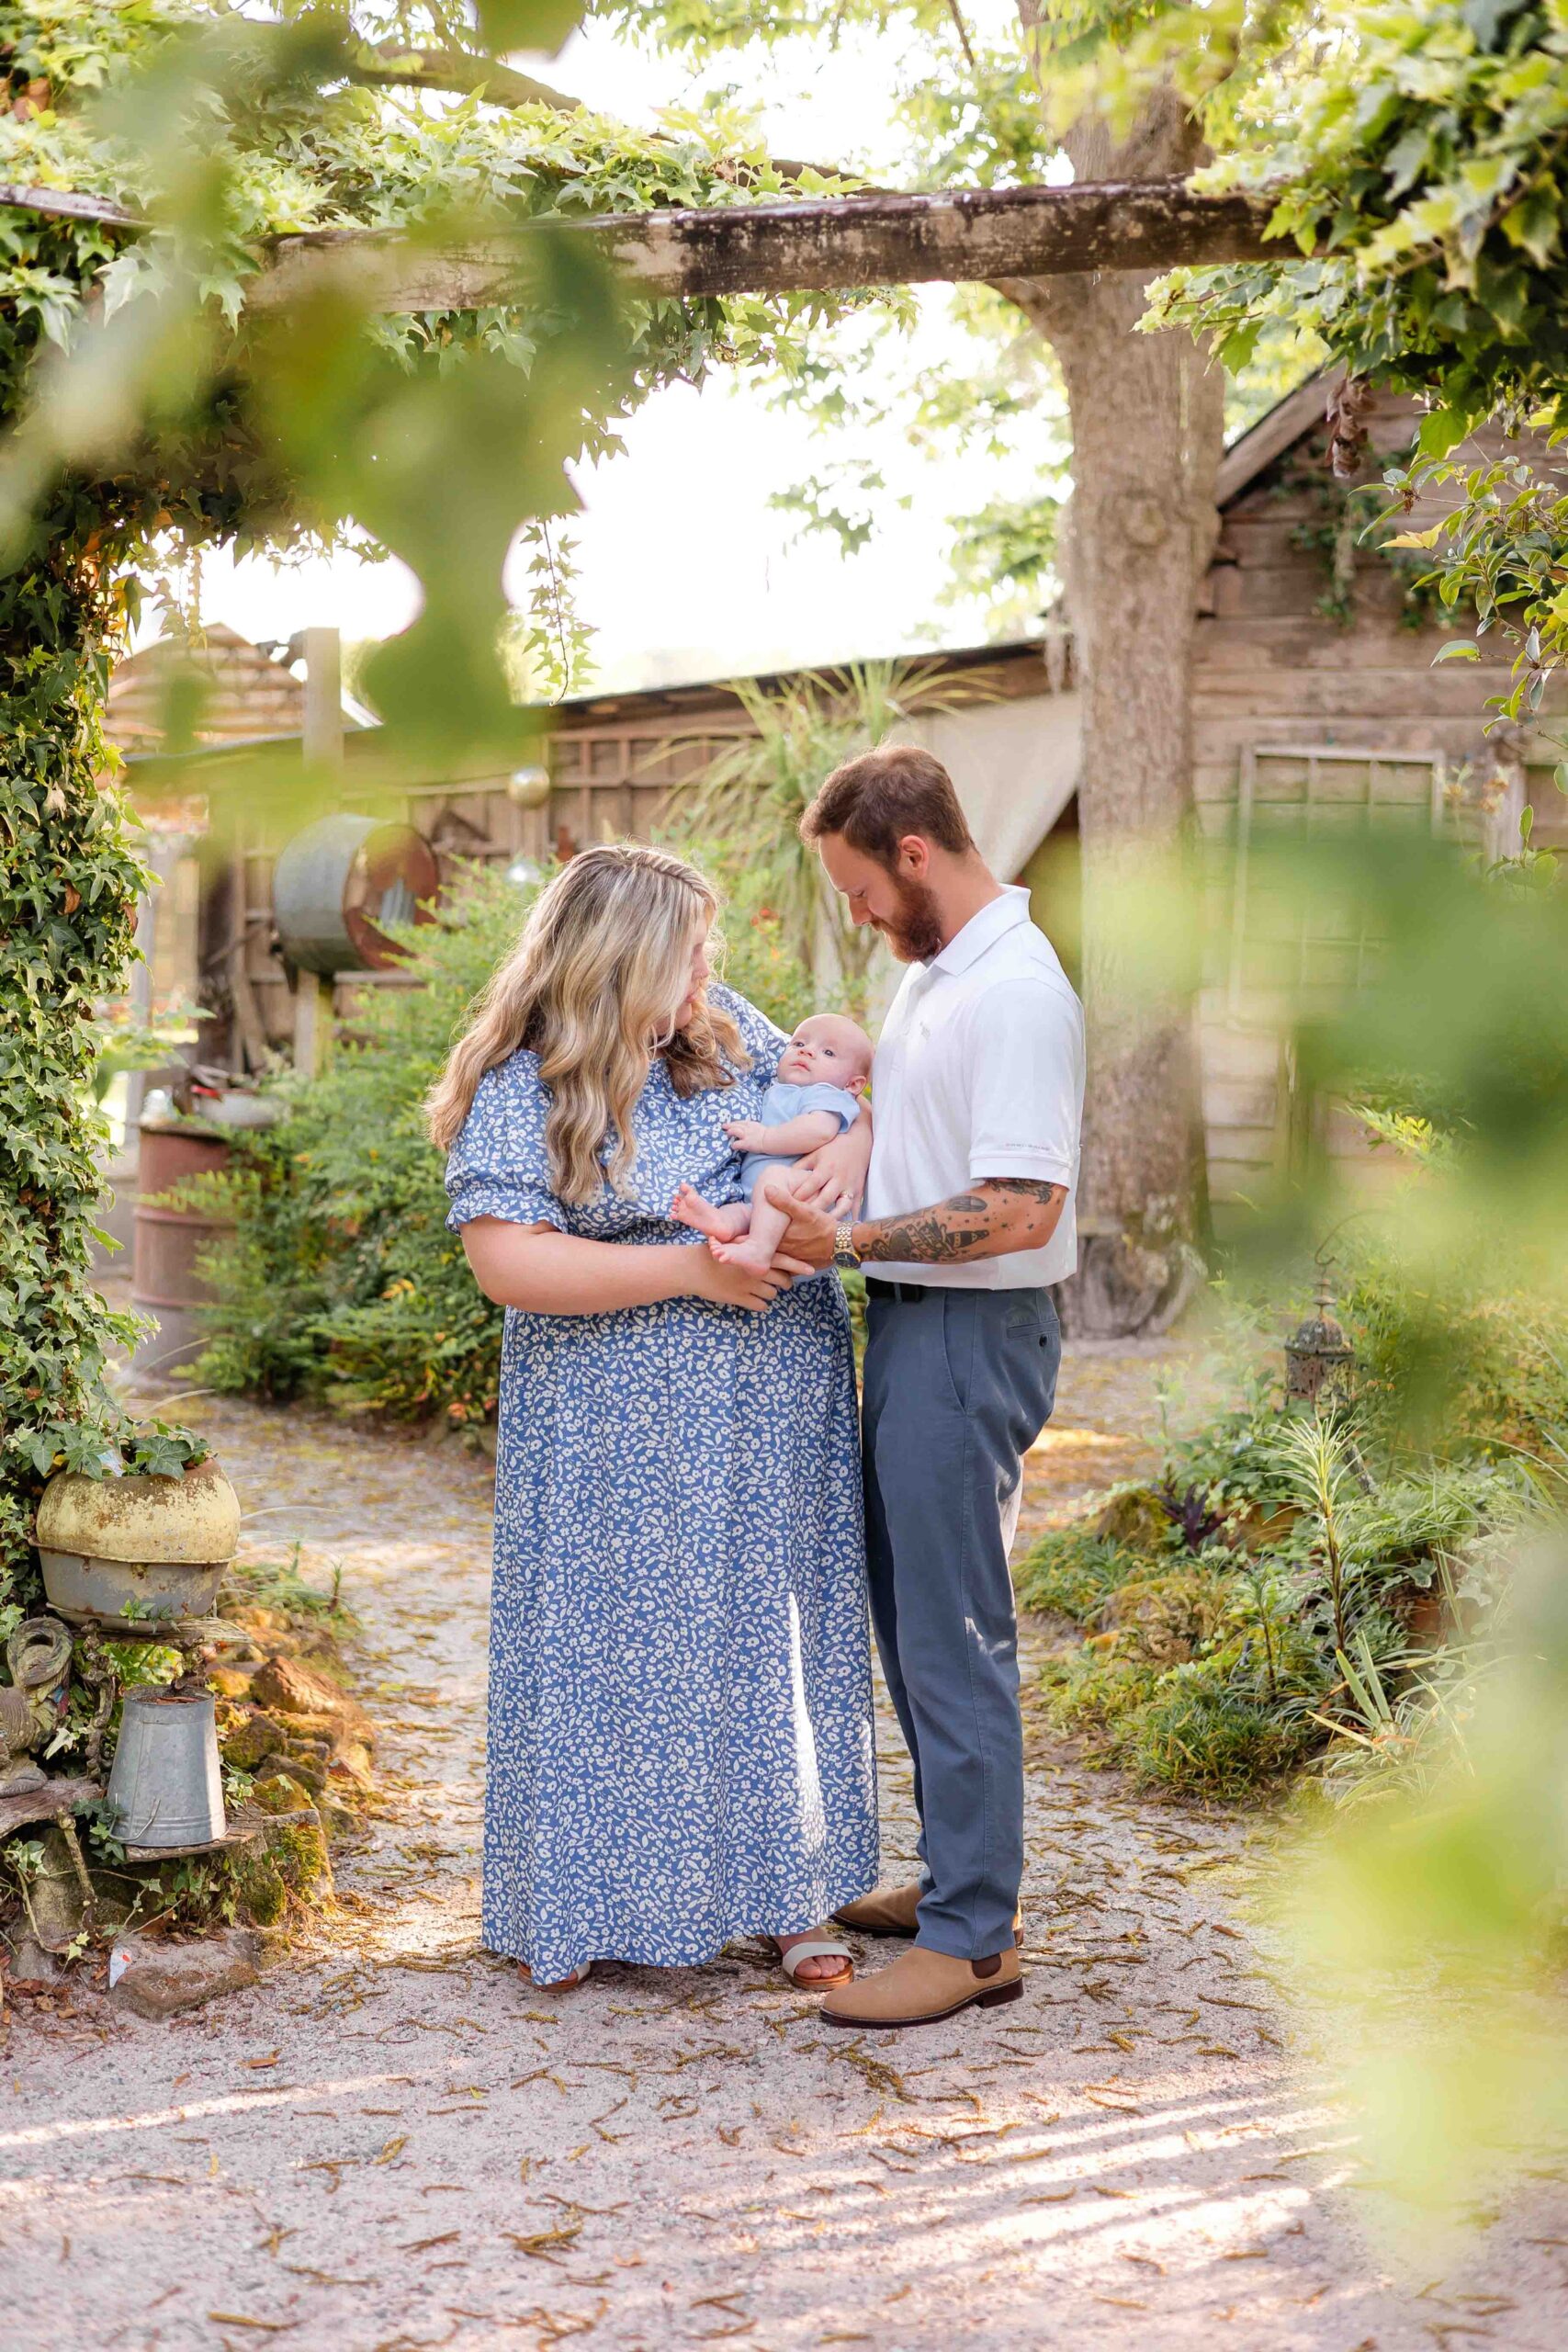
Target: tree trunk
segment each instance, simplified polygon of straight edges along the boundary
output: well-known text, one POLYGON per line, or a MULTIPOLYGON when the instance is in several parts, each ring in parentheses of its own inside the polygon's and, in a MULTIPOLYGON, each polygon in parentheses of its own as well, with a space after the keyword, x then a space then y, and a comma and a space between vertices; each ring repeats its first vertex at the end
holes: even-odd
MULTIPOLYGON (((1074 451, 1064 584, 1086 692, 1079 807, 1084 886, 1084 985, 1089 1053, 1079 1210, 1085 1228, 1079 1271, 1064 1301, 1069 1329, 1084 1336, 1150 1335, 1169 1327, 1196 1285, 1203 1216, 1203 1157, 1192 989, 1180 970, 1179 860, 1187 847, 1191 808, 1190 690, 1196 600, 1219 526, 1213 493, 1223 443, 1224 376, 1186 334, 1139 334, 1148 279, 1135 273, 1002 282, 1054 347, 1068 393, 1074 451)), ((1079 177, 1130 179, 1189 172, 1200 157, 1198 140, 1175 97, 1159 93, 1120 153, 1097 127, 1080 129, 1066 143, 1079 177)))

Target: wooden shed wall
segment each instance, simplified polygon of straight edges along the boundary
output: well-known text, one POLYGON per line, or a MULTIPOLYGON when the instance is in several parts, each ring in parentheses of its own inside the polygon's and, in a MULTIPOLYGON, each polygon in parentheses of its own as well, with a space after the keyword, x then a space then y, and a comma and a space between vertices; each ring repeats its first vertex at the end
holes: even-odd
MULTIPOLYGON (((1256 1004, 1237 1003, 1229 982, 1235 944, 1230 881, 1243 773, 1249 754, 1287 746, 1319 752, 1348 779, 1354 752, 1438 754, 1454 790, 1472 805, 1495 795, 1500 747, 1486 737, 1486 699, 1509 686, 1507 662, 1431 665, 1440 645, 1465 627, 1404 627, 1399 586, 1386 561, 1369 550, 1357 557, 1354 626, 1342 626, 1318 609, 1331 584, 1325 557, 1302 538, 1324 522, 1325 504, 1301 475, 1328 481, 1322 432, 1287 450, 1226 507, 1197 636, 1193 695, 1194 785, 1201 831, 1212 848, 1204 931, 1210 955, 1201 1008, 1202 1071, 1211 1189, 1218 1204, 1249 1193, 1280 1153, 1289 1107, 1277 1035, 1256 1004)), ((1568 814, 1549 776, 1557 752, 1545 739, 1528 739, 1514 748, 1526 763, 1527 794, 1541 807, 1536 840, 1568 840, 1568 814)), ((1389 398, 1371 417, 1372 472, 1409 444, 1415 421, 1410 405, 1389 398)), ((1378 792, 1415 804, 1427 793, 1427 775, 1412 764, 1383 770, 1378 792)), ((1348 1121, 1334 1122, 1331 1147, 1358 1157, 1364 1147, 1348 1121)))

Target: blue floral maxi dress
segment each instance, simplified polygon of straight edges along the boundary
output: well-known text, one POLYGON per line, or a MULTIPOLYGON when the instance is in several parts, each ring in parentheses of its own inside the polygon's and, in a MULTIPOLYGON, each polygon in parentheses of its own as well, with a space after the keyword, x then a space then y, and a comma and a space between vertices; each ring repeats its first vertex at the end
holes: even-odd
MULTIPOLYGON (((875 1883, 878 1855, 860 1478, 851 1342, 840 1286, 831 1275, 800 1282, 761 1316, 690 1297, 579 1317, 506 1311, 502 1370, 491 1644, 482 1937, 488 1948, 523 1959, 547 1983, 599 1956, 662 1966, 706 1962, 737 1932, 792 1933, 816 1924, 875 1883)), ((785 1041, 745 1000, 715 990, 739 1022, 753 1066, 732 1085, 681 1099, 658 1061, 637 1104, 629 1198, 605 1188, 590 1204, 568 1207, 552 1194, 544 1138, 549 1097, 526 1050, 487 1073, 447 1163, 451 1227, 489 1216, 607 1241, 705 1244, 668 1218, 676 1186, 688 1180, 715 1204, 737 1200, 739 1163, 721 1123, 755 1115, 785 1041)))

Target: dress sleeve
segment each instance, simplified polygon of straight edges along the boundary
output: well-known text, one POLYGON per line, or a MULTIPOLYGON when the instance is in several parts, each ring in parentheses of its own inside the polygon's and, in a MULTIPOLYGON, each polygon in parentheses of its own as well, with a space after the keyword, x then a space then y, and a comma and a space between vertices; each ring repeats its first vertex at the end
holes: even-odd
POLYGON ((773 1080, 788 1039, 785 1034, 739 993, 723 985, 714 985, 709 991, 711 1001, 730 1014, 739 1029, 742 1041, 750 1058, 752 1074, 765 1084, 773 1080))
POLYGON ((483 1075, 468 1114, 448 1155, 445 1179, 450 1204, 446 1225, 455 1231, 472 1219, 491 1216, 524 1225, 547 1223, 569 1231, 568 1212, 550 1189, 544 1126, 550 1100, 531 1056, 520 1053, 483 1075))

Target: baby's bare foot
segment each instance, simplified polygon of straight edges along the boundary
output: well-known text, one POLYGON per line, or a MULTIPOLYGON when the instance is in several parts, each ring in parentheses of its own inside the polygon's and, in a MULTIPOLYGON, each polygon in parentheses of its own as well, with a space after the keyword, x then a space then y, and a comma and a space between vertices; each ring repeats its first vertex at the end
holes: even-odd
POLYGON ((736 1264, 755 1269, 766 1269, 772 1262, 772 1253, 747 1236, 732 1241, 711 1238, 709 1244, 711 1253, 721 1262, 736 1264))
POLYGON ((671 1212, 671 1219, 707 1235, 722 1228, 716 1212, 690 1184, 682 1183, 673 1196, 671 1212))

